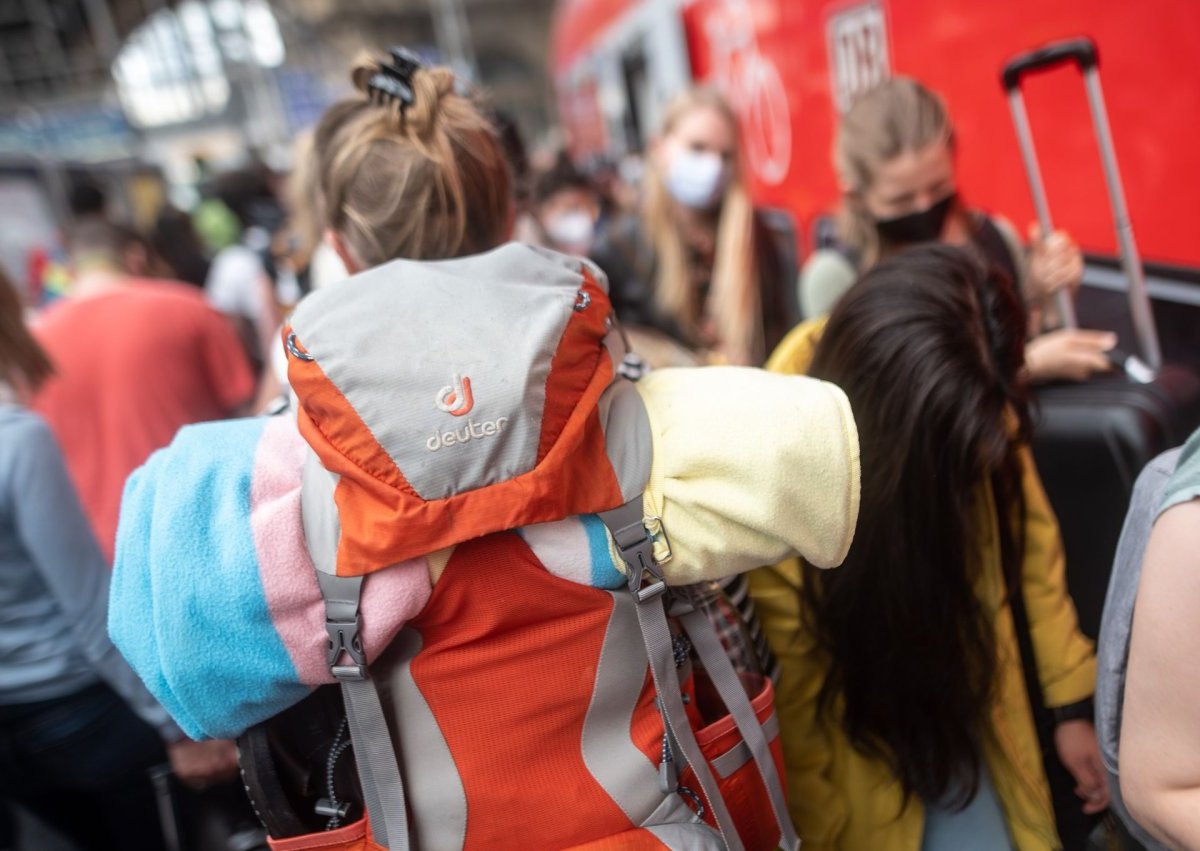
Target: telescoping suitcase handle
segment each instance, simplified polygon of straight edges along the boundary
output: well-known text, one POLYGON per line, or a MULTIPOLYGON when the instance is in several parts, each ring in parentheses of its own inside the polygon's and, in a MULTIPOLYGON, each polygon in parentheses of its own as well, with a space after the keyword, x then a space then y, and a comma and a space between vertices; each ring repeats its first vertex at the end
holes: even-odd
MULTIPOLYGON (((1021 81, 1029 74, 1072 63, 1078 67, 1083 77, 1111 204, 1122 267, 1127 280, 1130 309, 1137 338, 1141 363, 1128 363, 1125 370, 1132 376, 1153 375, 1162 365, 1161 350, 1139 255, 1129 217, 1099 76, 1099 56, 1095 45, 1089 38, 1077 38, 1053 43, 1015 56, 1002 68, 1001 81, 1006 92, 1041 231, 1046 236, 1053 232, 1052 220, 1021 89, 1021 81)), ((1066 327, 1078 327, 1070 293, 1063 289, 1056 294, 1056 304, 1066 327)))

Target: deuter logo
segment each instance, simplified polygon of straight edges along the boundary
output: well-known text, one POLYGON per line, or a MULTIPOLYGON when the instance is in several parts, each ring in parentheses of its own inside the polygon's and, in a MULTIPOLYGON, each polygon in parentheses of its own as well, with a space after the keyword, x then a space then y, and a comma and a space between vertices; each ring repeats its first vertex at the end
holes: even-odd
POLYGON ((455 374, 451 385, 444 386, 436 396, 435 403, 438 409, 457 417, 464 416, 472 410, 474 402, 469 378, 455 374))
MULTIPOLYGON (((442 448, 468 443, 472 440, 497 436, 503 432, 509 420, 509 417, 500 417, 494 420, 478 422, 472 419, 467 421, 465 425, 446 431, 436 430, 433 436, 426 441, 426 448, 433 453, 442 448)), ((436 395, 435 402, 437 408, 456 417, 466 416, 473 408, 474 402, 469 377, 454 374, 451 385, 444 386, 436 395)))
POLYGON ((508 422, 508 417, 500 417, 495 420, 480 423, 469 419, 464 426, 449 431, 435 431, 434 435, 426 441, 426 446, 429 451, 434 452, 442 448, 466 443, 476 439, 497 436, 503 432, 508 422))

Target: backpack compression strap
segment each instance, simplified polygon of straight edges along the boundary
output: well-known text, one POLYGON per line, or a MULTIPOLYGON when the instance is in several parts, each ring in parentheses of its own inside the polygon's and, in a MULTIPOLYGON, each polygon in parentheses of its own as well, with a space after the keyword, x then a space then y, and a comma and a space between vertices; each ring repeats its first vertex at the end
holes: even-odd
POLYGON ((644 525, 643 499, 640 495, 620 507, 600 513, 600 517, 612 535, 629 570, 628 587, 635 599, 638 620, 666 730, 692 768, 706 800, 712 809, 719 832, 728 851, 744 851, 743 844, 689 723, 682 701, 682 692, 676 669, 671 635, 664 604, 666 585, 653 553, 653 539, 644 525))
POLYGON ((788 851, 798 851, 800 842, 790 818, 785 795, 764 731, 727 653, 722 645, 711 620, 702 610, 690 606, 690 611, 677 615, 722 701, 735 720, 736 725, 751 753, 768 794, 780 833, 780 847, 788 851))
MULTIPOLYGON (((683 706, 674 658, 672 638, 666 617, 667 587, 653 553, 654 539, 646 527, 641 497, 600 515, 619 548, 629 572, 629 590, 634 594, 639 622, 665 726, 692 768, 710 806, 725 844, 730 851, 742 848, 740 837, 697 742, 683 706)), ((750 751, 768 794, 780 833, 780 846, 787 851, 797 851, 801 844, 789 817, 785 796, 766 737, 743 686, 707 615, 678 597, 672 603, 687 610, 678 615, 721 698, 750 751)))
POLYGON ((326 614, 326 627, 329 639, 328 662, 332 676, 340 682, 366 811, 374 841, 390 851, 407 851, 410 847, 404 786, 399 764, 399 744, 390 735, 378 693, 369 676, 360 633, 360 602, 363 577, 340 577, 335 574, 337 539, 340 527, 333 495, 336 479, 322 467, 316 455, 310 449, 307 453, 303 476, 302 509, 306 541, 315 566, 326 614), (349 664, 342 664, 343 656, 348 657, 349 664))

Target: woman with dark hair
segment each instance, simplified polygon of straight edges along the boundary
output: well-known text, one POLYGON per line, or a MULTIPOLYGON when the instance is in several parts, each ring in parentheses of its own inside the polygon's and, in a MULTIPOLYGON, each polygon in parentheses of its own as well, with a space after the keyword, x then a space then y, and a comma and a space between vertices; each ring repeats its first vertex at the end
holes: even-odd
MULTIPOLYGON (((975 260, 959 249, 930 244, 883 260, 846 293, 830 318, 807 371, 845 389, 860 429, 863 477, 859 528, 842 570, 824 574, 792 561, 750 576, 756 605, 784 671, 778 695, 793 817, 807 848, 888 851, 959 849, 1048 849, 1060 846, 1023 670, 1013 611, 1014 598, 1026 611, 1040 685, 1047 705, 1056 709, 1055 749, 1075 778, 1087 812, 1103 810, 1107 796, 1090 716, 1095 667, 1092 645, 1081 634, 1065 586, 1062 544, 1026 444, 1029 430, 1022 371, 1025 330, 1022 309, 1008 280, 985 274, 975 260)), ((806 361, 786 339, 772 364, 806 361)))

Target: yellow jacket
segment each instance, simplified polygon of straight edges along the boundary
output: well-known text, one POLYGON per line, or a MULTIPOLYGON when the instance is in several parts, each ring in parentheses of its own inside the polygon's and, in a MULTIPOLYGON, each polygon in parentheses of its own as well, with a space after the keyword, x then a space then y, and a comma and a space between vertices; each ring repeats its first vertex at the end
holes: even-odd
MULTIPOLYGON (((800 626, 800 564, 794 560, 753 572, 749 577, 756 608, 783 670, 777 694, 777 709, 781 719, 790 811, 806 849, 813 851, 919 851, 924 827, 922 802, 913 799, 904 808, 901 788, 885 765, 854 750, 839 725, 817 718, 816 703, 826 664, 800 626)), ((993 618, 1001 666, 984 753, 1011 835, 1019 851, 1039 851, 1059 847, 1048 788, 1024 682, 1011 612, 1003 605, 1005 585, 1001 570, 994 504, 989 487, 984 503, 983 567, 976 590, 987 614, 993 618)), ((1092 644, 1079 632, 1074 606, 1066 591, 1064 557, 1058 527, 1027 448, 1020 455, 1027 512, 1023 587, 1039 676, 1047 704, 1056 708, 1091 697, 1094 688, 1095 662, 1092 644)), ((821 318, 796 328, 781 344, 768 363, 768 369, 792 373, 805 372, 825 323, 821 318)))

